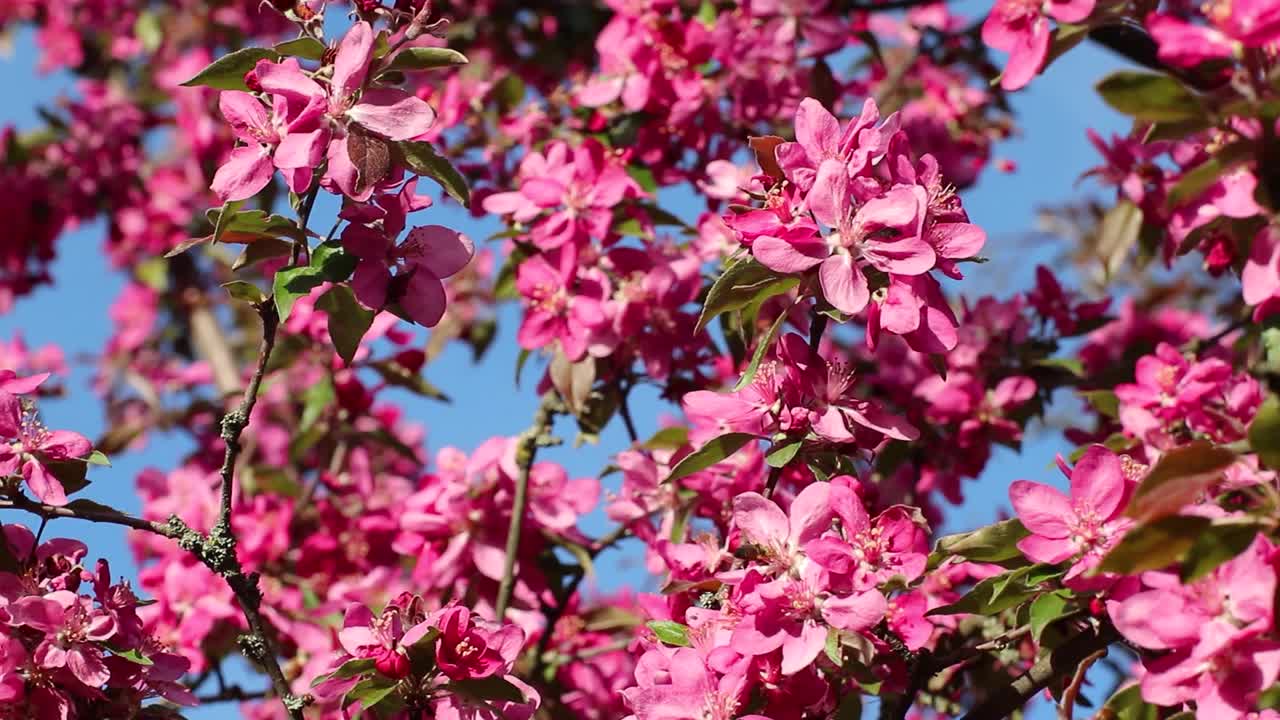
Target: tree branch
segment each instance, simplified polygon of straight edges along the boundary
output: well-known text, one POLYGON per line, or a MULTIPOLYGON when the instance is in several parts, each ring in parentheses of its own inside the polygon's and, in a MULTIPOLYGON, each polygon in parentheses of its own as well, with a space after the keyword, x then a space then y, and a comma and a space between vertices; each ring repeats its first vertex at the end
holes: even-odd
POLYGON ((1058 678, 1072 676, 1084 661, 1100 651, 1105 651, 1109 645, 1120 638, 1110 624, 1099 627, 1091 627, 1054 650, 1009 684, 999 689, 965 715, 961 720, 1002 720, 1024 706, 1028 700, 1058 678))
POLYGON ((131 515, 103 506, 80 504, 76 500, 64 506, 54 506, 36 502, 20 495, 0 500, 0 509, 10 509, 21 510, 35 515, 45 520, 60 518, 77 519, 92 522, 119 525, 156 534, 173 539, 181 537, 168 524, 151 521, 131 515))
POLYGON ((564 410, 564 406, 553 390, 544 395, 534 416, 533 424, 518 437, 516 452, 516 463, 520 471, 515 481, 515 492, 505 549, 506 554, 503 578, 500 583, 495 604, 495 619, 500 622, 504 619, 514 589, 516 557, 518 552, 527 502, 527 489, 530 473, 538 448, 559 444, 559 440, 550 434, 555 416, 564 410))

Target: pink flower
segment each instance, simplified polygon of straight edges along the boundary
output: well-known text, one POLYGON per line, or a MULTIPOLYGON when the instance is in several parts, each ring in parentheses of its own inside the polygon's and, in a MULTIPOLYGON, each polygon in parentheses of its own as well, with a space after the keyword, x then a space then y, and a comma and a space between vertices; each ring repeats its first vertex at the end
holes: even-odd
POLYGON ((1096 0, 997 0, 982 27, 982 40, 989 46, 1009 53, 1010 57, 1000 84, 1005 90, 1012 91, 1025 87, 1041 69, 1047 57, 1051 33, 1049 17, 1064 23, 1079 23, 1093 12, 1096 0))
POLYGON ((310 185, 312 169, 327 157, 326 182, 344 194, 358 200, 368 199, 376 184, 362 180, 350 158, 348 147, 348 127, 353 124, 390 142, 408 140, 427 133, 435 119, 435 113, 424 100, 394 87, 366 87, 374 46, 374 33, 369 23, 361 21, 352 26, 339 43, 330 82, 325 87, 306 75, 293 57, 278 63, 261 60, 252 72, 262 91, 272 97, 273 115, 271 120, 253 97, 243 93, 224 93, 223 111, 239 137, 252 145, 232 151, 232 157, 215 178, 214 189, 224 200, 249 198, 270 181, 272 164, 293 175, 289 183, 293 189, 310 185))
POLYGON ((1018 541, 1018 549, 1035 562, 1057 563, 1070 559, 1075 560, 1065 578, 1073 579, 1097 564, 1106 550, 1117 543, 1132 523, 1122 515, 1129 488, 1119 458, 1105 447, 1093 445, 1070 471, 1060 462, 1060 466, 1070 479, 1070 497, 1047 485, 1023 480, 1016 481, 1010 486, 1009 495, 1017 515, 1031 535, 1018 541))
POLYGON ((61 483, 47 468, 46 462, 83 458, 91 452, 92 446, 88 439, 72 431, 50 431, 40 421, 33 407, 24 407, 23 401, 13 394, 0 390, 0 437, 6 441, 0 444, 0 475, 12 475, 20 470, 33 495, 42 502, 54 505, 66 505, 67 497, 61 483))
POLYGON ((648 682, 641 682, 640 686, 623 691, 625 699, 635 714, 636 720, 753 720, 757 715, 741 716, 737 711, 745 703, 750 686, 744 673, 736 667, 724 674, 713 671, 698 651, 690 648, 678 648, 667 659, 652 652, 641 659, 641 664, 652 657, 652 662, 661 664, 661 670, 647 672, 637 669, 638 680, 643 672, 648 682))
POLYGON ((514 625, 506 625, 498 628, 475 618, 467 608, 452 604, 432 615, 429 621, 440 630, 436 656, 436 664, 444 674, 455 680, 480 678, 509 672, 521 649, 524 639, 523 633, 514 625))
POLYGON ((1280 300, 1280 229, 1267 224, 1254 238, 1249 255, 1241 274, 1244 301, 1250 305, 1259 306, 1271 301, 1280 300))
POLYGON ((550 253, 535 255, 520 263, 516 278, 516 286, 527 308, 517 336, 520 346, 530 350, 539 349, 558 341, 566 356, 573 362, 585 356, 595 334, 607 328, 608 320, 601 302, 606 296, 606 280, 590 275, 579 275, 575 263, 575 253, 563 249, 550 253))
POLYGON ((13 625, 29 627, 46 633, 46 637, 35 650, 32 658, 41 668, 52 669, 67 668, 81 683, 90 688, 99 688, 111 678, 103 659, 103 646, 97 644, 110 640, 116 634, 116 627, 110 615, 94 609, 88 598, 82 598, 69 591, 62 590, 43 596, 28 596, 11 603, 7 608, 13 625))
POLYGON ((428 225, 412 229, 401 244, 395 245, 391 237, 374 232, 343 232, 344 246, 360 260, 351 281, 352 287, 361 303, 375 310, 381 310, 391 303, 398 303, 413 321, 426 327, 433 327, 442 319, 448 299, 442 280, 460 272, 474 257, 474 245, 466 235, 440 225, 428 225))
POLYGON ((829 362, 809 349, 805 339, 790 332, 777 344, 777 359, 761 365, 753 382, 741 391, 726 394, 709 391, 698 391, 686 394, 682 401, 685 411, 697 425, 729 432, 747 432, 768 438, 780 432, 802 438, 810 429, 823 440, 838 444, 856 442, 867 447, 875 447, 888 438, 910 440, 918 437, 918 431, 905 420, 888 412, 875 401, 858 398, 854 374, 840 362, 829 362))
MULTIPOLYGON (((214 177, 211 188, 222 201, 243 200, 254 196, 269 183, 276 167, 285 173, 286 183, 292 191, 302 193, 311 184, 313 166, 318 165, 323 155, 325 133, 321 128, 318 106, 292 107, 285 95, 273 95, 270 113, 256 97, 246 92, 226 91, 219 96, 219 109, 231 127, 233 135, 245 145, 233 149, 214 177)), ((284 61, 301 76, 296 59, 289 58, 284 61)))
POLYGON ((819 536, 829 528, 833 515, 829 500, 831 486, 826 483, 816 483, 805 488, 792 502, 787 515, 772 501, 753 491, 733 498, 733 520, 742 535, 743 542, 756 546, 762 554, 764 561, 784 571, 790 568, 795 561, 800 547, 819 536))
POLYGON ((905 506, 897 505, 887 508, 872 519, 861 500, 857 481, 848 476, 839 476, 830 480, 832 509, 840 521, 842 537, 826 536, 809 545, 805 550, 813 560, 823 566, 841 583, 858 592, 870 590, 899 575, 909 582, 921 576, 927 564, 928 546, 928 533, 920 516, 905 506))
POLYGON ((345 613, 342 630, 338 633, 339 642, 352 658, 372 658, 379 673, 389 678, 398 680, 408 676, 410 672, 408 649, 428 634, 432 628, 432 623, 424 621, 406 628, 402 611, 399 607, 389 606, 376 618, 366 606, 353 604, 345 613))
POLYGON ((614 209, 628 196, 639 195, 641 191, 622 166, 606 153, 604 146, 594 139, 588 139, 575 149, 561 141, 550 143, 545 155, 533 151, 520 163, 520 190, 493 194, 484 199, 483 206, 487 212, 511 216, 516 221, 525 223, 538 219, 531 233, 534 244, 542 250, 552 250, 568 243, 583 245, 591 238, 605 238, 609 233, 614 209))

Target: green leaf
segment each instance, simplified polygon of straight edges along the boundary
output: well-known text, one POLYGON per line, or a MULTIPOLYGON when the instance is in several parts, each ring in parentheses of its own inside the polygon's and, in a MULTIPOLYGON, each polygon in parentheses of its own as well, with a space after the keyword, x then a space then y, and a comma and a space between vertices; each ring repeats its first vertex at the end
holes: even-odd
POLYGON ((463 177, 448 159, 438 154, 430 143, 406 141, 398 144, 407 166, 416 174, 430 178, 438 183, 448 194, 465 207, 470 207, 470 197, 468 185, 463 177))
POLYGON ((311 687, 315 687, 325 680, 330 679, 345 679, 365 674, 375 669, 375 658, 355 658, 345 662, 338 668, 332 672, 318 677, 312 682, 311 687))
POLYGON ((321 41, 308 37, 300 37, 293 40, 280 43, 274 46, 274 50, 281 55, 295 57, 315 61, 322 60, 327 48, 321 41))
POLYGON ((416 373, 393 359, 388 359, 368 364, 389 384, 404 388, 424 397, 450 403, 449 396, 424 378, 420 373, 416 373))
POLYGON ((1229 450, 1204 441, 1195 441, 1165 454, 1141 481, 1125 511, 1126 515, 1142 523, 1175 514, 1188 504, 1196 501, 1205 490, 1218 481, 1225 469, 1236 461, 1237 456, 1229 450))
POLYGON ((1185 203, 1198 197, 1234 166, 1247 160, 1254 156, 1255 149, 1252 143, 1238 142, 1227 145, 1199 165, 1185 172, 1168 192, 1165 203, 1166 209, 1173 210, 1185 203))
POLYGON ((1049 47, 1045 61, 1040 71, 1042 73, 1055 61, 1085 40, 1091 27, 1084 24, 1063 23, 1059 22, 1052 34, 1049 47))
POLYGON ((756 436, 748 433, 728 433, 710 440, 700 448, 681 459, 672 469, 667 481, 672 482, 692 474, 706 469, 726 459, 735 453, 750 441, 754 440, 756 436))
POLYGON ((445 685, 444 688, 472 699, 491 701, 502 701, 518 703, 525 703, 525 698, 520 689, 500 676, 492 675, 484 678, 472 678, 454 681, 445 685))
POLYGON ((302 393, 303 408, 298 427, 300 433, 304 433, 314 425, 325 411, 336 399, 335 389, 330 378, 326 375, 319 381, 308 386, 302 393))
POLYGON ((139 650, 135 649, 125 650, 119 650, 111 649, 112 654, 135 664, 142 666, 153 666, 154 662, 149 658, 141 654, 139 650))
POLYGON ((1061 370, 1076 377, 1082 377, 1085 375, 1082 361, 1076 358, 1046 358, 1035 362, 1035 366, 1061 370))
POLYGON ((1248 429, 1248 438, 1251 448, 1257 455, 1262 464, 1273 470, 1280 470, 1280 396, 1271 393, 1263 402, 1248 429))
POLYGON ((683 426, 670 426, 659 430, 641 445, 642 448, 650 450, 658 450, 662 449, 675 450, 688 444, 688 428, 683 426))
POLYGON ((356 256, 346 254, 339 241, 327 241, 319 245, 311 252, 310 266, 318 270, 323 279, 333 282, 342 282, 350 278, 358 262, 356 256))
POLYGON ((231 267, 233 272, 256 264, 265 260, 290 255, 293 247, 292 242, 273 238, 264 238, 264 239, 245 245, 239 256, 235 259, 231 267))
POLYGON ((1161 569, 1179 560, 1192 546, 1199 535, 1209 527, 1211 520, 1201 517, 1172 515, 1132 529, 1125 536, 1103 559, 1098 567, 1097 572, 1114 572, 1122 574, 1132 574, 1148 570, 1161 569))
POLYGON ((955 555, 976 562, 997 563, 1019 557, 1022 553, 1016 548, 1016 543, 1030 534, 1016 517, 992 524, 967 533, 944 536, 938 540, 935 553, 943 557, 955 555))
POLYGON ((281 322, 287 319, 292 308, 298 298, 306 295, 325 281, 319 269, 312 267, 296 267, 278 271, 274 276, 273 285, 273 292, 279 318, 281 322))
POLYGON ((399 684, 394 680, 377 675, 361 681, 344 695, 342 706, 344 708, 358 701, 364 709, 371 709, 389 696, 399 684))
POLYGON ((780 331, 789 313, 785 311, 780 313, 771 325, 767 333, 758 340, 756 347, 749 362, 737 384, 733 388, 734 393, 741 390, 749 385, 757 374, 759 367, 768 350, 772 345, 780 331))
POLYGON ((410 667, 416 675, 424 677, 435 667, 435 644, 441 633, 439 629, 432 627, 426 631, 424 635, 406 649, 410 662, 410 667))
POLYGON ((1097 90, 1109 106, 1126 115, 1149 122, 1176 122, 1198 118, 1205 114, 1197 98, 1179 81, 1169 76, 1133 71, 1118 71, 1098 82, 1097 90))
POLYGON ((1095 410, 1103 416, 1115 419, 1119 417, 1119 401, 1114 391, 1110 390, 1093 390, 1079 393, 1089 404, 1095 410))
POLYGON ((793 460, 803 445, 803 440, 796 440, 780 446, 775 445, 769 452, 766 457, 766 462, 770 467, 777 468, 781 468, 785 466, 793 460))
POLYGON ((985 579, 976 584, 972 589, 957 601, 948 605, 935 608, 927 612, 926 616, 964 614, 993 615, 1020 604, 1038 593, 1038 582, 1031 584, 1027 583, 1028 576, 1032 570, 1037 568, 1044 569, 1045 566, 1029 566, 985 579))
POLYGON ((87 463, 91 465, 107 466, 107 467, 111 466, 108 456, 99 450, 94 450, 86 460, 87 463))
POLYGON ((329 335, 338 354, 343 360, 346 367, 350 365, 364 335, 372 324, 376 313, 360 304, 349 287, 345 285, 334 285, 317 300, 316 306, 327 314, 329 335))
POLYGON ((222 286, 233 299, 239 300, 254 305, 262 304, 267 298, 258 287, 252 283, 245 281, 234 281, 222 284, 222 286))
POLYGON ((412 71, 426 70, 444 67, 465 65, 469 62, 466 56, 459 52, 450 48, 434 47, 415 47, 402 50, 395 55, 387 70, 412 71))
POLYGON ((1129 200, 1122 200, 1106 212, 1099 225, 1098 236, 1095 248, 1107 278, 1113 278, 1138 240, 1143 221, 1143 211, 1129 200))
POLYGON ((750 257, 746 257, 728 267, 710 288, 695 330, 700 332, 709 322, 722 313, 740 309, 754 302, 787 292, 799 284, 799 278, 779 275, 750 257))
POLYGON ((205 86, 222 90, 234 90, 249 91, 244 81, 244 77, 261 60, 266 59, 279 62, 280 56, 274 49, 251 47, 234 51, 219 58, 187 81, 180 84, 184 86, 205 86))
POLYGON ((1193 582, 1207 575, 1219 566, 1241 554, 1250 546, 1261 528, 1252 520, 1241 521, 1233 519, 1224 519, 1213 524, 1197 537, 1187 552, 1181 571, 1181 579, 1184 584, 1193 582))
POLYGON ((1070 596, 1063 590, 1043 594, 1036 598, 1030 605, 1030 623, 1032 639, 1039 644, 1041 635, 1046 627, 1053 622, 1069 614, 1068 608, 1070 596))
POLYGON ((1141 697, 1141 687, 1137 684, 1133 684, 1115 694, 1107 700, 1104 707, 1111 712, 1110 716, 1117 720, 1157 720, 1161 717, 1159 707, 1145 703, 1141 697))
POLYGON ((78 491, 88 486, 90 482, 87 478, 87 471, 88 465, 85 461, 77 460, 44 460, 43 464, 47 471, 55 477, 63 487, 64 491, 68 494, 78 491))
POLYGON ((688 636, 688 628, 681 623, 670 621, 649 621, 646 625, 660 641, 668 645, 683 647, 688 647, 690 643, 688 636))
POLYGON ((649 168, 631 165, 627 167, 627 174, 644 190, 649 193, 654 193, 658 189, 658 185, 652 172, 649 168))
POLYGON ((708 28, 714 28, 716 24, 718 13, 715 4, 712 0, 703 0, 699 7, 696 19, 708 28))

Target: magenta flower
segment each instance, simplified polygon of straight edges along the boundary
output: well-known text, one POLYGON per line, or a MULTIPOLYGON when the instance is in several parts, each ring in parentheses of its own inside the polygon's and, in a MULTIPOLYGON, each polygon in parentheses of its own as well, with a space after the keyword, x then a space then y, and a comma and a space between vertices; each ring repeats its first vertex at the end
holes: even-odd
POLYGON ((1267 224, 1254 238, 1249 255, 1241 274, 1244 302, 1254 306, 1280 302, 1280 229, 1267 224))
POLYGON ((506 625, 499 628, 478 620, 466 607, 451 605, 430 616, 429 622, 440 630, 436 656, 436 664, 444 674, 455 680, 472 679, 504 674, 512 667, 523 645, 523 633, 514 625, 506 625))
POLYGON ((1266 635, 1272 628, 1277 574, 1272 559, 1276 548, 1263 536, 1258 536, 1245 552, 1216 568, 1210 575, 1192 584, 1182 584, 1175 572, 1148 572, 1141 575, 1143 590, 1106 604, 1115 627, 1133 644, 1160 653, 1145 661, 1146 669, 1141 678, 1142 695, 1147 701, 1162 705, 1176 705, 1194 700, 1199 717, 1242 719, 1256 706, 1258 693, 1275 683, 1280 672, 1280 644, 1266 635))
POLYGON ((585 356, 594 336, 607 328, 608 322, 602 303, 607 294, 604 279, 588 275, 579 275, 575 263, 575 253, 561 250, 550 253, 536 255, 522 262, 517 270, 516 287, 527 308, 516 337, 521 347, 531 350, 542 348, 558 341, 566 356, 573 362, 585 356))
POLYGON ((733 521, 741 533, 743 542, 753 545, 762 553, 762 560, 781 570, 788 570, 798 558, 798 551, 806 543, 817 538, 829 528, 833 516, 829 501, 830 485, 826 483, 815 483, 802 490, 792 502, 788 514, 784 514, 777 504, 757 493, 751 492, 739 495, 733 499, 733 521))
POLYGON ((254 69, 254 77, 264 93, 272 97, 272 118, 252 96, 244 93, 223 93, 222 108, 235 133, 250 146, 236 149, 215 178, 214 189, 224 200, 249 198, 269 182, 273 164, 291 175, 289 185, 295 191, 310 184, 311 170, 327 157, 325 179, 342 193, 357 200, 365 200, 373 193, 374 183, 362 184, 348 153, 347 129, 351 123, 390 141, 410 140, 426 133, 434 122, 435 113, 425 101, 398 88, 366 87, 374 46, 374 33, 368 22, 359 22, 352 26, 338 45, 330 81, 325 87, 304 73, 295 59, 287 58, 278 64, 262 59, 254 69))
POLYGON ((877 446, 887 438, 913 440, 919 436, 918 430, 905 420, 888 412, 875 401, 857 397, 855 375, 841 363, 830 362, 810 351, 805 340, 791 332, 778 343, 776 360, 761 366, 753 383, 735 393, 698 391, 686 394, 682 401, 685 412, 700 426, 718 429, 723 432, 746 432, 769 438, 780 432, 802 436, 811 430, 822 440, 838 444, 855 442, 867 447, 877 446))
POLYGON ((498 193, 486 197, 482 205, 488 213, 512 216, 514 220, 525 224, 538 218, 531 231, 534 244, 542 250, 556 249, 568 243, 583 245, 591 238, 603 238, 608 235, 613 219, 613 211, 626 197, 640 194, 641 190, 621 165, 607 155, 604 146, 594 139, 588 139, 575 149, 562 141, 549 143, 546 153, 530 152, 520 164, 520 186, 517 191, 498 193))
POLYGON ((1090 447, 1072 469, 1063 471, 1070 477, 1070 495, 1044 484, 1019 479, 1010 486, 1009 495, 1017 515, 1031 535, 1019 541, 1017 545, 1024 555, 1036 562, 1057 563, 1073 558, 1073 564, 1066 577, 1070 580, 1097 565, 1107 550, 1119 541, 1133 522, 1122 515, 1129 488, 1120 460, 1115 453, 1100 445, 1090 447))
POLYGON ((466 235, 440 225, 428 225, 412 229, 401 244, 395 245, 392 237, 360 226, 350 226, 343 236, 343 243, 347 250, 360 259, 350 283, 358 299, 365 305, 376 310, 384 309, 389 304, 398 302, 412 321, 427 327, 434 327, 443 316, 447 302, 443 280, 462 270, 474 257, 474 245, 466 235))
MULTIPOLYGON (((292 107, 284 95, 272 95, 270 113, 260 100, 247 92, 227 91, 219 96, 219 108, 236 138, 245 144, 232 150, 226 161, 216 172, 210 188, 223 201, 244 200, 255 195, 268 184, 277 168, 284 172, 287 186, 294 192, 303 192, 311 184, 313 167, 317 165, 323 156, 325 134, 321 127, 320 114, 310 107, 292 107)), ((284 61, 301 76, 295 58, 284 61)))
POLYGON ((982 27, 982 41, 992 47, 1011 54, 1000 82, 1003 89, 1011 91, 1023 88, 1041 70, 1047 56, 1051 34, 1049 17, 1065 23, 1079 23, 1093 12, 1096 0, 997 0, 982 27))
POLYGON ((36 499, 52 505, 66 505, 67 498, 61 483, 46 467, 45 462, 83 458, 92 451, 90 440, 77 433, 63 430, 51 431, 44 426, 33 407, 24 407, 24 401, 11 393, 0 391, 0 439, 5 440, 0 445, 0 475, 11 475, 20 471, 36 499))
POLYGON ((921 519, 908 508, 900 505, 889 507, 872 519, 858 494, 857 481, 848 476, 838 476, 830 481, 831 509, 840 520, 842 536, 828 535, 810 544, 806 549, 807 555, 831 573, 835 583, 856 592, 868 591, 896 576, 901 576, 909 582, 921 576, 927 564, 928 534, 921 519))
POLYGON ((743 671, 736 666, 723 673, 715 672, 698 651, 690 648, 678 648, 668 658, 650 652, 641 658, 641 667, 636 670, 640 685, 623 691, 627 701, 634 712, 636 720, 763 720, 759 715, 741 715, 738 711, 746 703, 750 685, 743 671), (646 662, 656 666, 650 670, 646 662))
POLYGON ((7 607, 13 625, 29 627, 47 634, 35 651, 32 658, 39 667, 52 670, 65 668, 88 688, 98 688, 107 683, 111 676, 102 658, 104 648, 97 644, 110 640, 116 633, 116 626, 110 615, 95 609, 88 598, 82 598, 69 591, 61 590, 42 596, 27 596, 12 603, 7 607))
POLYGON ((432 623, 422 622, 406 628, 402 611, 391 604, 376 618, 369 609, 362 605, 353 605, 346 610, 342 629, 338 633, 338 639, 343 649, 353 658, 373 658, 378 671, 386 677, 397 680, 409 676, 410 670, 407 649, 426 636, 432 628, 432 623))

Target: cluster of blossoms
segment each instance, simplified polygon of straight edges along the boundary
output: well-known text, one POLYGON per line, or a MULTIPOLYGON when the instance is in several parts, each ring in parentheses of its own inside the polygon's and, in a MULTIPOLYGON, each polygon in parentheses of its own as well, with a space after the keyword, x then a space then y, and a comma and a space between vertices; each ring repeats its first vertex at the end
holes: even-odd
POLYGON ((951 277, 962 277, 956 262, 976 257, 986 240, 985 232, 968 220, 952 187, 947 186, 932 155, 912 158, 906 134, 898 129, 898 118, 890 116, 881 123, 875 101, 867 100, 859 117, 842 126, 816 99, 805 99, 796 114, 796 142, 778 144, 765 158, 773 181, 763 208, 726 216, 725 221, 760 264, 781 273, 801 273, 816 268, 823 299, 846 316, 867 311, 867 340, 873 347, 883 331, 904 336, 915 350, 940 353, 955 347, 957 321, 931 272, 934 268, 951 277))
POLYGON ((67 503, 64 480, 58 477, 55 468, 58 464, 83 465, 93 449, 89 440, 78 433, 67 430, 49 430, 41 420, 33 400, 25 396, 35 393, 47 377, 47 373, 23 377, 17 376, 12 369, 0 370, 0 451, 0 476, 11 478, 21 476, 33 495, 42 502, 52 505, 63 505, 67 503))
POLYGON ((83 542, 62 538, 40 542, 27 527, 12 524, 0 526, 0 672, 0 695, 5 717, 28 717, 21 708, 32 708, 38 717, 71 720, 104 717, 132 717, 142 710, 142 702, 158 697, 179 705, 196 705, 195 696, 179 681, 190 667, 185 659, 169 651, 145 629, 138 613, 143 606, 126 581, 113 583, 108 562, 100 559, 92 570, 82 564, 88 551, 83 542))

